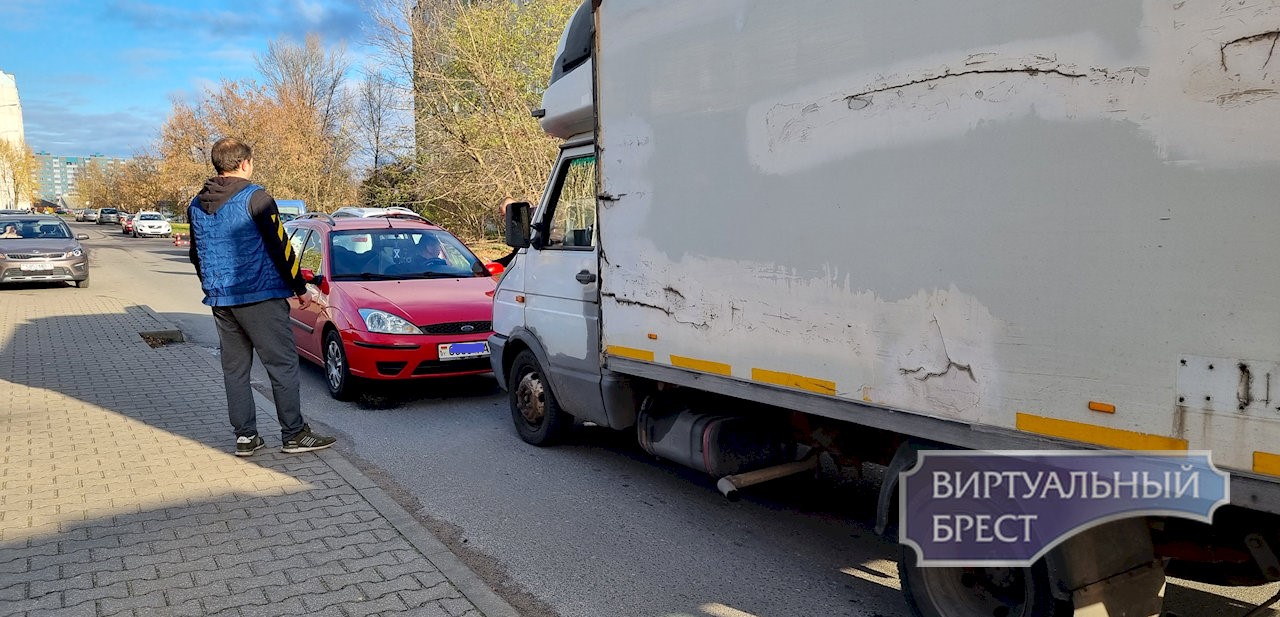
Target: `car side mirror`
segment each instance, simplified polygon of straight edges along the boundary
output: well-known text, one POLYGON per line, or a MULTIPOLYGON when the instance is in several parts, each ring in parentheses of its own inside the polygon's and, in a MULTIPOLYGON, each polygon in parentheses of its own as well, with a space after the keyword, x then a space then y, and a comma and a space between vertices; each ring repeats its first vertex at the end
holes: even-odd
POLYGON ((80 233, 82 234, 77 234, 75 237, 76 240, 87 240, 91 237, 87 234, 80 233))
POLYGON ((505 267, 501 264, 496 262, 490 262, 485 264, 485 268, 488 272, 490 276, 496 277, 500 275, 505 271, 505 267))
POLYGON ((317 274, 312 269, 300 269, 300 275, 306 283, 317 286, 321 293, 326 295, 329 294, 330 290, 327 280, 322 274, 317 274))
POLYGON ((324 275, 316 274, 312 269, 304 268, 300 270, 300 274, 303 280, 308 284, 321 285, 324 280, 324 275))
POLYGON ((525 248, 530 246, 531 226, 531 205, 527 202, 514 202, 507 206, 505 212, 505 243, 512 248, 525 248))

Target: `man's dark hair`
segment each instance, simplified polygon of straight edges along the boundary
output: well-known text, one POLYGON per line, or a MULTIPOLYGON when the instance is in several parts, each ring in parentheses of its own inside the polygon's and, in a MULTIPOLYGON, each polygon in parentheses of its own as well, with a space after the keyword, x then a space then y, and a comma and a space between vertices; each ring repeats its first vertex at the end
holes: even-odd
POLYGON ((252 152, 250 146, 237 139, 228 137, 217 140, 211 150, 211 160, 216 171, 220 174, 232 172, 238 168, 241 162, 252 159, 252 152))

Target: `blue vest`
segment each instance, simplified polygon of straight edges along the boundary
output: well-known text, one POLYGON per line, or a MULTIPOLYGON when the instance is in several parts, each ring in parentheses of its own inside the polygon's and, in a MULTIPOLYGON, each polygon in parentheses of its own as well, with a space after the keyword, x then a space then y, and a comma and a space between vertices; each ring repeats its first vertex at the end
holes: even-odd
POLYGON ((209 214, 199 207, 198 197, 192 201, 190 222, 200 264, 203 290, 205 294, 204 304, 211 306, 235 306, 249 304, 271 299, 287 298, 293 295, 289 285, 280 275, 266 250, 260 234, 249 212, 250 195, 263 187, 251 184, 232 197, 214 214, 209 214))

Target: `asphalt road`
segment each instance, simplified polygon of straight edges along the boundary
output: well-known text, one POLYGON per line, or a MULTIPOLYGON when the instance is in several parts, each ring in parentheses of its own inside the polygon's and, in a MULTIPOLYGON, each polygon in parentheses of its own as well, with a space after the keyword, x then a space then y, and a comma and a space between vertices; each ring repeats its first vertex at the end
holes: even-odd
MULTIPOLYGON (((875 536, 871 528, 875 487, 872 477, 835 486, 808 481, 785 481, 753 490, 740 502, 730 503, 718 494, 711 479, 642 453, 629 435, 582 426, 567 445, 540 450, 520 442, 513 431, 504 395, 488 377, 387 386, 353 404, 329 399, 319 367, 303 366, 303 409, 309 420, 342 438, 338 447, 431 527, 474 569, 526 615, 574 617, 629 615, 652 617, 773 617, 804 616, 898 617, 909 614, 898 592, 896 544, 875 536)), ((216 334, 184 248, 173 248, 171 240, 125 238, 114 225, 72 224, 78 232, 90 233, 92 287, 83 292, 110 295, 150 307, 181 326, 189 342, 217 351, 216 334)), ((1243 590, 1170 582, 1167 605, 1179 616, 1239 615, 1276 592, 1276 585, 1243 590)), ((261 390, 269 393, 262 370, 255 372, 261 390)))

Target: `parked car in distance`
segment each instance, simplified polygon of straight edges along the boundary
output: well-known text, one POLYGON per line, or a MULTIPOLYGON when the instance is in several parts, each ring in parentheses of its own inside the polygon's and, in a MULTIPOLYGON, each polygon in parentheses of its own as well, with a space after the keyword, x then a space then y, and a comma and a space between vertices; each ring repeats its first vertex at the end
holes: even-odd
POLYGON ((78 241, 88 239, 88 234, 74 234, 61 218, 53 215, 0 215, 0 283, 69 281, 81 288, 87 288, 89 284, 89 265, 87 252, 78 241))
POLYGON ((86 215, 87 209, 74 209, 75 219, 76 222, 84 222, 86 219, 86 215))
POLYGON ((118 216, 120 225, 124 234, 129 235, 133 230, 133 226, 134 214, 121 212, 118 216))
POLYGON ((98 218, 98 209, 86 209, 84 212, 84 220, 87 222, 97 222, 98 218))
POLYGON ((154 211, 141 211, 132 217, 131 230, 134 237, 145 237, 149 236, 164 237, 169 237, 173 234, 171 225, 164 217, 161 213, 154 211))
POLYGON ((408 208, 395 206, 389 207, 369 207, 343 206, 332 213, 333 218, 348 218, 403 217, 416 218, 426 221, 426 219, 416 212, 408 208))
POLYGON ((293 252, 298 255, 312 302, 306 309, 291 303, 291 320, 299 356, 323 367, 329 392, 335 398, 348 399, 369 381, 435 378, 489 373, 487 340, 492 320, 493 270, 502 266, 486 266, 454 235, 417 217, 392 218, 339 217, 310 213, 285 225, 293 252))
POLYGON ((119 210, 115 208, 99 208, 97 211, 96 223, 100 225, 108 223, 119 223, 119 210))
POLYGON ((302 200, 291 200, 277 199, 276 202, 280 223, 288 222, 300 216, 306 212, 305 202, 302 200))

